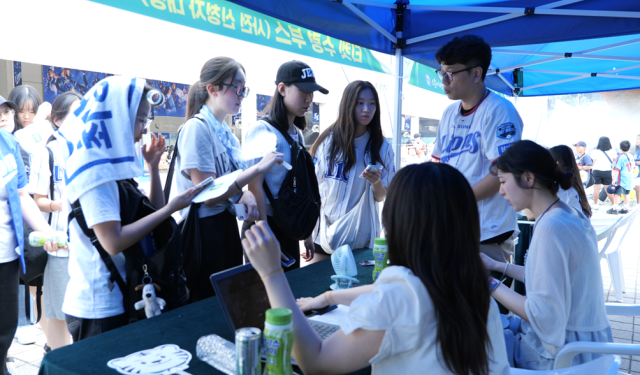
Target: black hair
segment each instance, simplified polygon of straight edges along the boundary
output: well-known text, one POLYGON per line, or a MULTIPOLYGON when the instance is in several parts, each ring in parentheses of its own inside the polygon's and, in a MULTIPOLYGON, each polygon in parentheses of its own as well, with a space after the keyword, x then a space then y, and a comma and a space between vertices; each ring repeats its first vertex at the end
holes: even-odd
POLYGON ((596 147, 596 149, 603 151, 608 151, 612 149, 611 143, 609 138, 605 136, 601 137, 600 136, 598 143, 596 147))
POLYGON ((16 104, 17 108, 15 115, 15 126, 14 133, 18 130, 24 128, 24 126, 19 119, 18 116, 19 111, 23 109, 27 102, 31 103, 33 112, 37 113, 39 107, 43 102, 41 97, 37 90, 33 87, 29 85, 22 85, 16 87, 12 89, 9 95, 8 100, 13 102, 16 104))
MULTIPOLYGON (((279 91, 277 86, 274 93, 260 115, 264 115, 263 119, 268 122, 273 126, 284 132, 287 132, 289 128, 289 123, 286 106, 284 100, 284 98, 279 91)), ((294 119, 294 125, 301 130, 306 129, 306 119, 302 116, 296 116, 294 119)), ((289 87, 293 84, 289 82, 283 82, 285 86, 289 87)))
POLYGON ((422 281, 432 301, 437 324, 436 344, 443 364, 453 373, 459 375, 489 375, 489 353, 492 347, 487 328, 490 300, 489 279, 480 257, 480 226, 476 200, 467 179, 456 169, 446 164, 434 163, 423 163, 406 166, 397 173, 391 182, 382 214, 382 222, 386 232, 390 264, 408 268, 422 281))
POLYGON ((529 188, 522 184, 522 175, 526 172, 533 173, 535 182, 534 189, 538 184, 539 188, 547 188, 552 194, 556 195, 560 187, 565 190, 569 189, 572 185, 573 172, 563 172, 550 153, 547 149, 530 140, 522 140, 515 143, 506 150, 497 160, 493 162, 491 173, 496 176, 499 171, 513 174, 518 185, 524 189, 529 188))
POLYGON ((474 35, 465 35, 461 37, 456 37, 444 45, 437 51, 435 56, 438 63, 447 65, 462 64, 466 67, 480 66, 482 69, 482 80, 484 80, 492 59, 491 47, 486 43, 482 37, 474 35))
POLYGON ((416 133, 415 135, 414 133, 414 138, 421 138, 421 134, 420 133, 416 133))
POLYGON ((69 112, 71 105, 77 100, 82 100, 82 96, 78 93, 69 91, 71 92, 66 92, 58 96, 54 101, 52 105, 52 109, 51 113, 47 118, 51 123, 54 130, 57 130, 58 126, 54 122, 65 118, 69 112))
POLYGON ((559 145, 549 149, 549 152, 558 164, 560 168, 563 172, 568 172, 572 173, 572 187, 578 192, 581 209, 586 216, 590 218, 592 214, 591 206, 589 204, 576 162, 573 152, 567 145, 559 145))
POLYGON ((631 146, 630 142, 626 140, 624 140, 620 142, 620 150, 624 152, 630 151, 629 150, 631 146))

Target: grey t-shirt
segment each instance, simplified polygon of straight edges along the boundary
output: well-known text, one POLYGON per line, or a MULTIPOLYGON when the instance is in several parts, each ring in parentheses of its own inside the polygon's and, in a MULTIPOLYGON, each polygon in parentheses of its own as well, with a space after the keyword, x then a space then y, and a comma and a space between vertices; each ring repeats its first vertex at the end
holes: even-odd
POLYGON ((347 207, 347 212, 351 211, 358 203, 362 197, 369 182, 364 178, 361 175, 365 168, 365 151, 367 143, 370 138, 370 134, 368 131, 363 135, 354 139, 354 144, 356 156, 356 163, 351 167, 355 169, 356 174, 356 178, 354 179, 347 207))
MULTIPOLYGON (((202 172, 213 172, 218 177, 234 172, 237 168, 233 165, 225 148, 218 138, 210 124, 203 120, 192 118, 185 123, 181 130, 178 145, 176 180, 178 191, 181 193, 194 186, 188 171, 194 168, 202 172)), ((202 204, 199 210, 199 217, 202 218, 216 215, 229 208, 233 213, 231 203, 237 202, 243 194, 239 193, 229 199, 210 206, 202 204)), ((182 217, 187 217, 189 208, 181 210, 182 217)))

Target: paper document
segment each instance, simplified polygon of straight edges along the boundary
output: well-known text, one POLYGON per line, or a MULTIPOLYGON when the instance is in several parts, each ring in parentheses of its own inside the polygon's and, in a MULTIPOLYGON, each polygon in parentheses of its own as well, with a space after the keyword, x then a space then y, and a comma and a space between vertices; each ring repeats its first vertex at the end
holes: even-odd
POLYGON ((340 325, 341 321, 346 318, 349 310, 349 306, 343 305, 339 304, 341 305, 337 305, 337 308, 329 312, 322 315, 315 315, 307 319, 329 324, 340 325))
POLYGON ((221 196, 226 193, 231 185, 233 185, 239 175, 243 170, 239 169, 229 174, 216 178, 213 183, 206 187, 193 199, 193 202, 200 203, 210 199, 216 198, 221 196))

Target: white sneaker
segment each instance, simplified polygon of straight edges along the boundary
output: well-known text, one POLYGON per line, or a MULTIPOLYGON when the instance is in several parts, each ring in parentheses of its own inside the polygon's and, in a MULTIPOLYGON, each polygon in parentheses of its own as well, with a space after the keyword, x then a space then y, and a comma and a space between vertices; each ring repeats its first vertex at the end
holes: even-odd
POLYGON ((34 344, 36 341, 36 337, 38 334, 39 328, 35 326, 27 326, 23 327, 19 327, 17 331, 15 336, 19 344, 24 345, 34 344))

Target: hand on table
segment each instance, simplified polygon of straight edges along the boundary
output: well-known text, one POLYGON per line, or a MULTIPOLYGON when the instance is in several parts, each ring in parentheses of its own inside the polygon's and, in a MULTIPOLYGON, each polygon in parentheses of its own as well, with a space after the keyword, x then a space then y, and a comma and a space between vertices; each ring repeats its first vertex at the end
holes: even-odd
POLYGON ((310 236, 310 237, 304 240, 304 244, 306 251, 305 253, 301 253, 301 257, 307 262, 311 261, 314 257, 315 251, 315 245, 312 236, 310 236))
POLYGON ((302 311, 317 310, 321 309, 328 306, 327 301, 323 294, 312 298, 310 297, 305 297, 297 299, 296 302, 298 306, 302 311))

